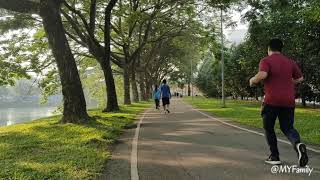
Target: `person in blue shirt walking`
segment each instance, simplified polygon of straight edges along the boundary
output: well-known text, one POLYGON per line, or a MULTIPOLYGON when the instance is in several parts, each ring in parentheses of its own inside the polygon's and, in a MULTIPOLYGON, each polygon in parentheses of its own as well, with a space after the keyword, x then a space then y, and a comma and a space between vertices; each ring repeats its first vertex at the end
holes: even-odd
POLYGON ((156 107, 156 109, 160 110, 158 109, 160 109, 160 105, 158 104, 160 104, 161 92, 159 88, 158 89, 158 85, 155 85, 155 88, 153 92, 153 97, 155 101, 156 107))
POLYGON ((165 113, 170 113, 169 108, 171 96, 170 88, 167 84, 167 82, 165 78, 162 83, 162 85, 160 89, 161 89, 161 94, 163 106, 165 113))

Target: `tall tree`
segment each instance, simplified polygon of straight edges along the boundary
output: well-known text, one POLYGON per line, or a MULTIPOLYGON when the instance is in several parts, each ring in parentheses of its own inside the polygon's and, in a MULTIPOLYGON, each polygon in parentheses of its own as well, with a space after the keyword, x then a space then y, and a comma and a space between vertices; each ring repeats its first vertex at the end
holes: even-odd
POLYGON ((131 81, 133 86, 132 86, 134 97, 134 101, 138 101, 137 89, 135 79, 135 64, 140 53, 143 48, 146 44, 148 39, 151 28, 152 22, 159 11, 161 7, 160 0, 152 1, 154 3, 150 4, 146 2, 132 0, 127 1, 120 1, 119 8, 119 12, 120 16, 117 17, 115 23, 113 23, 112 27, 118 38, 112 38, 112 40, 117 49, 121 51, 123 56, 116 56, 114 53, 113 61, 123 69, 124 89, 124 104, 131 104, 130 87, 130 75, 133 80, 131 81), (137 38, 135 38, 135 34, 137 38), (127 13, 120 13, 125 12, 127 13))
POLYGON ((110 1, 105 10, 105 19, 104 38, 106 57, 105 55, 105 64, 106 62, 105 69, 107 69, 107 74, 105 74, 106 81, 107 87, 107 106, 105 110, 106 111, 110 111, 119 110, 115 85, 112 72, 111 65, 111 47, 110 49, 111 41, 111 13, 117 1, 118 0, 110 0, 110 1))
POLYGON ((42 0, 38 3, 33 1, 23 0, 9 0, 0 0, 0 7, 9 10, 24 13, 37 13, 42 17, 43 21, 43 25, 48 37, 49 43, 56 61, 58 68, 62 87, 62 91, 64 103, 63 115, 61 121, 63 123, 77 123, 89 121, 89 117, 86 111, 86 104, 83 92, 81 83, 75 61, 66 38, 60 14, 60 8, 62 1, 48 0, 42 0))
POLYGON ((91 0, 89 6, 85 4, 87 2, 81 1, 74 1, 71 5, 65 1, 64 4, 66 8, 62 12, 64 16, 68 22, 67 27, 69 31, 67 33, 68 37, 73 40, 80 45, 88 49, 89 53, 97 60, 104 74, 105 81, 106 85, 107 99, 107 105, 103 111, 107 112, 111 111, 115 111, 119 110, 117 96, 111 65, 110 32, 111 34, 111 14, 113 9, 117 2, 117 0, 110 0, 106 5, 97 3, 99 2, 95 0, 91 0), (96 10, 103 7, 104 11, 104 17, 98 16, 96 10), (102 25, 103 27, 103 40, 100 36, 96 36, 96 32, 98 35, 98 29, 99 31, 102 25), (87 8, 86 11, 81 11, 76 8, 77 5, 83 5, 83 7, 87 8), (104 24, 96 24, 100 18, 104 18, 104 24), (99 42, 104 41, 104 46, 99 42))
POLYGON ((299 87, 297 95, 301 97, 304 106, 306 105, 306 101, 314 101, 319 91, 319 71, 315 67, 319 66, 320 61, 319 50, 318 45, 319 47, 319 21, 316 20, 313 12, 317 7, 317 3, 315 1, 295 0, 290 1, 270 1, 263 3, 257 3, 257 2, 250 4, 254 8, 246 14, 245 18, 250 22, 249 33, 249 38, 246 40, 251 44, 252 50, 251 49, 252 54, 266 54, 266 44, 269 39, 264 37, 275 38, 279 38, 283 40, 285 45, 283 52, 297 62, 300 66, 303 72, 305 80, 299 87))
POLYGON ((123 69, 125 93, 125 103, 130 103, 130 84, 131 86, 134 97, 133 98, 134 101, 138 100, 139 95, 138 94, 137 81, 139 81, 141 93, 146 94, 142 90, 147 84, 143 83, 141 79, 151 79, 144 76, 147 74, 140 73, 142 68, 140 66, 145 63, 142 62, 144 48, 149 47, 150 44, 160 42, 167 38, 172 38, 179 35, 186 27, 189 21, 193 18, 192 13, 194 12, 193 1, 183 1, 153 0, 146 2, 142 1, 131 0, 127 1, 120 1, 118 11, 119 15, 112 25, 114 32, 112 39, 115 48, 120 54, 113 56, 113 61, 123 69), (138 73, 139 80, 135 77, 138 73))

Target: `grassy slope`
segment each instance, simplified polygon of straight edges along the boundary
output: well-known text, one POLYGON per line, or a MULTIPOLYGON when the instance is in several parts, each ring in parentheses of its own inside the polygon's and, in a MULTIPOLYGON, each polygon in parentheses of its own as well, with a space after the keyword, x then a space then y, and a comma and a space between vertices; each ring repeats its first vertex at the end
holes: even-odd
POLYGON ((121 111, 117 113, 101 113, 101 110, 93 110, 89 111, 89 115, 97 119, 85 125, 65 124, 58 124, 59 116, 52 117, 34 121, 33 122, 0 128, 0 179, 83 179, 94 178, 100 174, 105 163, 110 154, 105 147, 110 144, 121 134, 123 127, 134 120, 137 114, 151 105, 148 103, 142 103, 129 106, 121 106, 121 111))
MULTIPOLYGON (((194 106, 202 110, 213 114, 219 117, 227 118, 243 124, 255 127, 262 128, 262 120, 260 114, 261 108, 261 104, 257 102, 240 101, 232 100, 227 100, 227 108, 221 108, 221 101, 216 99, 210 99, 202 97, 195 97, 193 103, 194 106)), ((296 110, 295 125, 296 128, 299 132, 303 140, 307 142, 316 144, 320 144, 320 109, 300 108, 299 106, 296 110)), ((186 101, 190 103, 192 102, 191 98, 185 98, 185 102, 186 101)), ((279 126, 277 122, 277 133, 280 133, 279 126)))

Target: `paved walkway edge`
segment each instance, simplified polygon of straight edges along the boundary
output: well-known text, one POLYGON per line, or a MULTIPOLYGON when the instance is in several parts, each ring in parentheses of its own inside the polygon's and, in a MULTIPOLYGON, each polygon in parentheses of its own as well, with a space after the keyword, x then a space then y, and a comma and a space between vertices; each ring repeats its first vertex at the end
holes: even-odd
POLYGON ((138 123, 136 128, 134 137, 132 141, 131 161, 131 180, 139 180, 138 167, 138 156, 137 158, 138 150, 138 141, 139 137, 140 127, 146 114, 151 110, 149 109, 147 109, 143 114, 138 123))
MULTIPOLYGON (((193 110, 194 110, 209 118, 219 122, 228 126, 248 132, 258 135, 262 136, 266 136, 264 134, 256 131, 245 128, 231 124, 221 120, 217 118, 211 117, 213 116, 206 114, 208 113, 201 112, 200 110, 196 109, 195 109, 191 106, 193 110)), ((316 153, 320 153, 320 150, 314 148, 308 147, 307 148, 308 150, 316 153)), ((278 141, 283 143, 291 145, 291 143, 289 141, 281 139, 278 138, 278 141)))

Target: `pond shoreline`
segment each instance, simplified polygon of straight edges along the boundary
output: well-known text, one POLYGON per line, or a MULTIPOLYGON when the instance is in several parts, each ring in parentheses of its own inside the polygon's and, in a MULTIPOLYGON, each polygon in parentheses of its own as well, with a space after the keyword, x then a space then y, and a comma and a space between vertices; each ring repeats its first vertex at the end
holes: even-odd
POLYGON ((56 111, 57 107, 18 107, 10 108, 12 107, 8 108, 0 108, 0 126, 7 126, 11 125, 16 124, 33 121, 33 120, 41 118, 49 117, 56 114, 53 112, 56 111))
MULTIPOLYGON (((31 104, 33 105, 28 106, 2 107, 0 105, 0 127, 3 126, 8 126, 21 123, 30 122, 37 119, 46 118, 52 116, 61 114, 61 112, 57 112, 58 107, 57 106, 57 105, 53 106, 35 105, 31 104)), ((88 105, 88 110, 90 109, 94 109, 98 108, 97 105, 90 105, 89 107, 88 105)))

